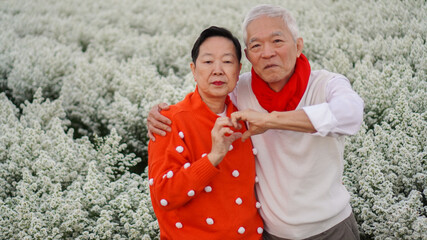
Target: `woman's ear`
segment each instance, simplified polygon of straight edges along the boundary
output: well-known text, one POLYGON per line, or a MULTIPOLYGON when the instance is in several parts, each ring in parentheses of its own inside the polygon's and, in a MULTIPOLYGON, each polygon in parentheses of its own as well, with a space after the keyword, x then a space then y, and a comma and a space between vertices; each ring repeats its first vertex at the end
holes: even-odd
POLYGON ((197 82, 195 74, 195 69, 196 67, 193 61, 192 63, 191 61, 190 66, 193 76, 194 80, 197 82))

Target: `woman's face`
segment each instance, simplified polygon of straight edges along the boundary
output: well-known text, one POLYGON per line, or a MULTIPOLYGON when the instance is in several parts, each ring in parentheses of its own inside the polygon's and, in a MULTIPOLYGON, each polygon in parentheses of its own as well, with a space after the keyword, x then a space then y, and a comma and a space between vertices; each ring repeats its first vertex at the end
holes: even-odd
POLYGON ((207 39, 202 43, 199 49, 199 54, 195 62, 190 64, 194 78, 198 85, 199 93, 204 101, 217 99, 223 101, 226 96, 235 88, 239 75, 241 64, 236 55, 236 51, 233 42, 225 37, 215 36, 207 39))

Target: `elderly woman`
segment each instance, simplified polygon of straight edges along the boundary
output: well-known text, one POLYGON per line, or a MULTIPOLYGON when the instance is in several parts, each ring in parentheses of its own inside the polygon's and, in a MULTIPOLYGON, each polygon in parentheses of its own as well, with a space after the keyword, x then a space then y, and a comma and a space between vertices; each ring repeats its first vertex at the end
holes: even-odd
POLYGON ((197 85, 195 91, 187 95, 183 101, 171 106, 169 110, 161 112, 172 121, 171 134, 156 137, 156 142, 150 141, 148 150, 149 158, 149 175, 151 198, 154 210, 159 222, 161 239, 260 239, 263 231, 263 224, 257 210, 260 206, 255 197, 254 186, 256 180, 254 156, 256 152, 250 141, 241 142, 240 138, 246 129, 233 129, 229 117, 231 113, 237 110, 227 95, 235 88, 241 67, 241 47, 239 42, 226 28, 210 27, 202 32, 192 48, 192 61, 190 66, 197 85))

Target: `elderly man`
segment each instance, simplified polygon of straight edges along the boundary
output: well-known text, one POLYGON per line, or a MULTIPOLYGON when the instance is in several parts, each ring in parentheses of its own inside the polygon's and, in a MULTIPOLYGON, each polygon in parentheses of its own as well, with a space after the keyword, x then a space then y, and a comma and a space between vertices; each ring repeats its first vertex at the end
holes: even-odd
MULTIPOLYGON (((249 128, 243 135, 242 140, 251 137, 257 156, 256 168, 257 178, 256 193, 261 204, 260 212, 265 224, 264 239, 359 239, 358 228, 349 203, 350 195, 342 184, 344 141, 344 136, 354 134, 359 130, 363 116, 363 100, 353 91, 349 82, 344 76, 323 70, 311 71, 310 65, 306 57, 302 54, 303 40, 298 34, 298 29, 295 21, 289 13, 281 7, 269 5, 259 5, 250 10, 244 21, 243 26, 246 58, 252 63, 252 72, 241 74, 236 88, 230 95, 233 102, 241 112, 234 112, 230 119, 237 128, 237 120, 245 120, 249 128)), ((170 121, 159 114, 157 109, 168 108, 166 104, 160 104, 151 110, 148 122, 150 139, 154 139, 154 134, 165 135, 170 121)))

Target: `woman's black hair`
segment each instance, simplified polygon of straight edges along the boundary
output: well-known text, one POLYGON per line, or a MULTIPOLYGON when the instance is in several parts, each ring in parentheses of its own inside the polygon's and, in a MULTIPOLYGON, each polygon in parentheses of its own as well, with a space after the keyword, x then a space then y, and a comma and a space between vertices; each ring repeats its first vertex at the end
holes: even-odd
POLYGON ((228 30, 227 29, 215 26, 211 26, 203 31, 198 38, 194 44, 191 52, 192 58, 193 63, 195 64, 198 56, 199 54, 200 47, 205 40, 211 37, 219 36, 222 37, 226 38, 233 42, 236 51, 236 55, 240 63, 242 55, 241 46, 239 40, 228 30))

